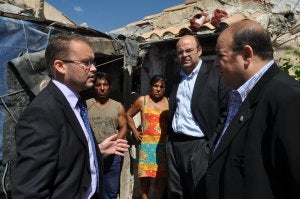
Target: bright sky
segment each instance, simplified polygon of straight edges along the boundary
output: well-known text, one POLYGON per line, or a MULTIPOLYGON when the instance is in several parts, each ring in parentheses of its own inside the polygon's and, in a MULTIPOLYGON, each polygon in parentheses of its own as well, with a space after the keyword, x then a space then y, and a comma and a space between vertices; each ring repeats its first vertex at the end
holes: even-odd
POLYGON ((63 13, 72 20, 79 25, 83 23, 87 23, 89 27, 103 32, 107 32, 123 27, 128 24, 134 22, 141 20, 146 16, 159 13, 165 9, 173 6, 182 4, 186 2, 186 0, 45 0, 50 4, 63 13))

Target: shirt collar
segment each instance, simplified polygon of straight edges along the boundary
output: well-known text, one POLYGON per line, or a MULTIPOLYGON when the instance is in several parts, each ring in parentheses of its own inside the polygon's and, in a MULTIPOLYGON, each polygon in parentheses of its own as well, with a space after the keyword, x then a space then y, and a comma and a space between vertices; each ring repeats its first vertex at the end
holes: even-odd
POLYGON ((237 91, 240 95, 243 102, 252 89, 256 84, 259 80, 265 73, 274 63, 274 60, 272 60, 269 62, 264 66, 254 75, 249 79, 241 86, 237 89, 237 91))
POLYGON ((198 74, 199 71, 201 67, 202 63, 202 59, 200 59, 197 65, 194 69, 190 75, 186 75, 185 71, 182 69, 181 68, 180 75, 180 76, 185 78, 189 77, 193 78, 191 77, 194 77, 194 75, 198 74))
POLYGON ((78 101, 79 100, 79 96, 78 94, 74 92, 69 88, 65 85, 58 81, 54 79, 52 79, 53 83, 60 89, 58 90, 61 90, 63 94, 66 98, 72 108, 75 109, 78 101))

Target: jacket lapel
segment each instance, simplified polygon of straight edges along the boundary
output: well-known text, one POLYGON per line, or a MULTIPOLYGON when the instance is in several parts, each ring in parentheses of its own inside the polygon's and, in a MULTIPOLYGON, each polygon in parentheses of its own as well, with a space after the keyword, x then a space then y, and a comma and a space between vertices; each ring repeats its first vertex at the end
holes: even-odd
MULTIPOLYGON (((194 109, 194 108, 199 106, 199 104, 204 104, 207 100, 204 101, 204 103, 200 103, 203 101, 201 100, 206 98, 207 97, 201 95, 205 95, 205 90, 203 93, 203 89, 200 89, 207 84, 208 74, 209 70, 208 69, 208 65, 203 62, 202 63, 199 73, 198 71, 198 73, 196 81, 194 87, 191 102, 191 108, 193 113, 194 109)), ((204 133, 208 132, 206 119, 201 116, 203 116, 201 113, 200 117, 197 117, 199 125, 200 124, 202 124, 201 127, 204 133)), ((204 105, 203 107, 205 107, 204 105)), ((195 115, 194 116, 195 118, 195 115)))
POLYGON ((230 124, 226 130, 225 134, 223 135, 222 139, 217 148, 214 152, 211 159, 210 164, 212 164, 226 149, 234 138, 241 130, 245 125, 251 117, 260 98, 263 93, 266 83, 276 75, 279 71, 279 70, 276 64, 273 64, 266 72, 250 92, 238 111, 230 124))
POLYGON ((207 65, 203 62, 201 67, 198 73, 196 81, 194 86, 192 98, 192 107, 194 103, 198 103, 199 97, 205 93, 201 91, 203 90, 201 89, 199 89, 198 85, 206 85, 207 78, 208 74, 208 65, 207 65))
MULTIPOLYGON (((208 65, 203 62, 199 71, 197 77, 194 87, 191 102, 191 106, 193 110, 193 107, 197 107, 197 105, 201 96, 202 95, 206 93, 201 91, 203 90, 198 88, 200 87, 197 85, 205 85, 206 80, 207 82, 208 70, 208 65)), ((179 72, 174 80, 173 79, 172 86, 172 91, 169 98, 170 110, 170 115, 173 117, 174 114, 176 109, 176 96, 179 84, 180 84, 181 80, 181 77, 179 72)), ((204 123, 205 121, 202 117, 200 122, 199 120, 199 123, 204 123)), ((208 129, 204 129, 204 132, 208 131, 206 130, 208 129)))
POLYGON ((232 121, 226 130, 222 138, 212 157, 212 162, 222 154, 234 138, 240 131, 240 130, 248 121, 252 114, 252 110, 250 107, 249 103, 250 103, 248 99, 244 101, 239 110, 236 114, 232 121))
POLYGON ((170 108, 169 106, 170 114, 173 117, 174 114, 176 109, 176 96, 179 84, 181 80, 181 79, 179 72, 171 82, 171 92, 169 98, 169 102, 170 108))
POLYGON ((69 103, 65 97, 60 90, 56 87, 52 81, 49 84, 50 90, 53 95, 60 105, 65 115, 65 116, 73 130, 78 137, 84 145, 88 148, 87 141, 82 128, 78 120, 69 103))
POLYGON ((77 118, 69 104, 64 106, 63 105, 63 109, 66 115, 66 117, 75 133, 85 146, 88 148, 88 146, 86 138, 82 128, 77 118))

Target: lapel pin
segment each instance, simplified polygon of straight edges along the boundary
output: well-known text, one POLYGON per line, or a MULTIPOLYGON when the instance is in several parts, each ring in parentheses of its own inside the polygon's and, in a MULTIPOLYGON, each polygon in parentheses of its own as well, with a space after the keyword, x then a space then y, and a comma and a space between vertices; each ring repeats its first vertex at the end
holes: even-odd
POLYGON ((243 118, 244 119, 242 115, 239 120, 241 122, 243 122, 243 118))

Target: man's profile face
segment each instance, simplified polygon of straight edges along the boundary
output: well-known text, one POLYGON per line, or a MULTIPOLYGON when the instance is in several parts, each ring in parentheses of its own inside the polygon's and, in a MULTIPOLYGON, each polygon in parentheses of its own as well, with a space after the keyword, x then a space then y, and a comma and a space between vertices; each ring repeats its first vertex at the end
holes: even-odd
POLYGON ((86 62, 90 62, 90 60, 94 60, 94 55, 93 51, 90 46, 86 43, 81 41, 71 41, 70 44, 70 52, 68 57, 64 58, 64 59, 68 60, 72 60, 72 62, 66 62, 62 61, 66 67, 65 76, 65 84, 66 84, 70 87, 77 92, 87 88, 91 88, 93 86, 94 78, 94 74, 96 73, 96 69, 94 65, 88 65, 90 66, 85 65, 86 62))
POLYGON ((219 37, 217 41, 216 48, 217 59, 216 62, 215 62, 220 71, 222 79, 226 85, 227 85, 232 88, 238 88, 241 84, 244 71, 243 66, 244 68, 242 54, 238 52, 234 52, 232 49, 232 44, 233 40, 231 32, 225 30, 219 37))

